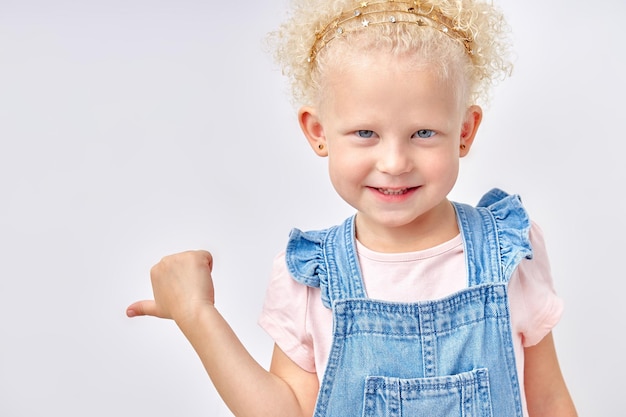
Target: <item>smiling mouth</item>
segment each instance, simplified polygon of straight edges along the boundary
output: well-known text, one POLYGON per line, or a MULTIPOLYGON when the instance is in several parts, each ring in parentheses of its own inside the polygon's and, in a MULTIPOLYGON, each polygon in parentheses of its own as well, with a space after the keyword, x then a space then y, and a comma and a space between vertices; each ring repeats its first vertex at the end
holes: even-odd
POLYGON ((413 187, 411 188, 393 189, 381 188, 377 188, 377 190, 381 193, 385 195, 402 195, 413 189, 413 187))

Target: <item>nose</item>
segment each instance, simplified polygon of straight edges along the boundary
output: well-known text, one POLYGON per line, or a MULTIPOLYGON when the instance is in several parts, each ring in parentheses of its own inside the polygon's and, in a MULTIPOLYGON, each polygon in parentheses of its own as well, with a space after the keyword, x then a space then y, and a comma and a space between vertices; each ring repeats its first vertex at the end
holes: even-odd
POLYGON ((413 164, 408 144, 403 143, 403 141, 397 141, 382 141, 377 152, 377 167, 379 171, 391 175, 400 175, 408 172, 412 170, 413 164))

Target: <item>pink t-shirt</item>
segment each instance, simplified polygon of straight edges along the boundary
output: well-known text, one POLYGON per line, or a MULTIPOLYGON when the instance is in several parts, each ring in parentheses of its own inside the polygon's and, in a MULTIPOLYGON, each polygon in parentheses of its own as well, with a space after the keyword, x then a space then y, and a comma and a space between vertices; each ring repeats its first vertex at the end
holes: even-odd
MULTIPOLYGON (((372 251, 357 242, 357 251, 366 293, 369 298, 397 302, 414 302, 444 297, 467 287, 467 275, 461 234, 449 241, 425 250, 406 253, 380 253, 372 251)), ((287 271, 284 250, 274 260, 272 276, 259 322, 285 354, 306 371, 316 373, 321 383, 332 342, 332 311, 323 306, 319 288, 312 288, 296 282, 287 271)), ((530 230, 530 240, 533 251, 533 260, 523 259, 509 281, 509 296, 514 346, 521 390, 523 395, 523 374, 524 363, 523 348, 537 344, 556 325, 562 314, 563 304, 554 291, 550 268, 541 229, 533 223, 530 230)))

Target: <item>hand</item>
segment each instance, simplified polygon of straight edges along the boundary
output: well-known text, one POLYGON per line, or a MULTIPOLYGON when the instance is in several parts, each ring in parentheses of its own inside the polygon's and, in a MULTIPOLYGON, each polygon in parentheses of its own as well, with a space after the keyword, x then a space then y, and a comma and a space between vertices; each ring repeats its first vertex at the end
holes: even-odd
POLYGON ((213 262, 212 255, 206 251, 188 251, 165 257, 151 269, 150 273, 154 299, 135 302, 128 307, 126 312, 128 317, 142 316, 146 315, 156 317, 173 319, 178 322, 183 321, 195 314, 198 308, 214 305, 214 289, 211 274, 213 262))

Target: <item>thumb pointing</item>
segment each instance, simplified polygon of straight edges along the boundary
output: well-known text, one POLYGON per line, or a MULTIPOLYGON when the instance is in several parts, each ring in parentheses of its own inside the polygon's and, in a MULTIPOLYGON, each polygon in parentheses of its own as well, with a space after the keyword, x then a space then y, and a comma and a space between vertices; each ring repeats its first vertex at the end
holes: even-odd
POLYGON ((142 301, 138 301, 132 304, 127 308, 126 313, 127 317, 146 316, 157 316, 156 307, 156 303, 152 300, 144 300, 142 301))

